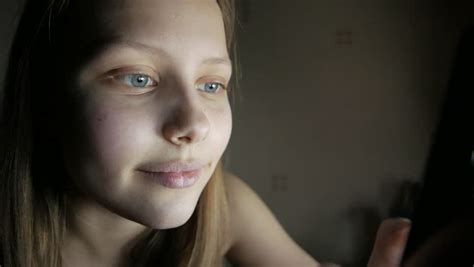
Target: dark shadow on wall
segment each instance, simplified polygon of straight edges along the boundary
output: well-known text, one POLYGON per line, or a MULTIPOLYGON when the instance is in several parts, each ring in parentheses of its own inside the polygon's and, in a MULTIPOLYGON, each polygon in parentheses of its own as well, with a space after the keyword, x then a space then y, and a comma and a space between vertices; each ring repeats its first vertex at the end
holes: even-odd
MULTIPOLYGON (((474 82, 473 78, 474 68, 474 27, 466 30, 459 45, 455 62, 437 129, 426 166, 423 181, 423 187, 413 220, 413 226, 407 248, 407 256, 411 255, 417 248, 443 229, 454 222, 469 221, 472 226, 474 211, 474 168, 472 160, 474 149, 474 82)), ((456 256, 445 256, 444 261, 438 256, 437 266, 471 266, 474 262, 472 252, 474 245, 474 236, 470 236, 469 241, 470 245, 452 251, 456 256), (452 262, 454 258, 462 265, 457 265, 452 262)), ((450 251, 450 247, 446 246, 443 253, 450 251)), ((453 243, 453 247, 458 245, 453 243)))

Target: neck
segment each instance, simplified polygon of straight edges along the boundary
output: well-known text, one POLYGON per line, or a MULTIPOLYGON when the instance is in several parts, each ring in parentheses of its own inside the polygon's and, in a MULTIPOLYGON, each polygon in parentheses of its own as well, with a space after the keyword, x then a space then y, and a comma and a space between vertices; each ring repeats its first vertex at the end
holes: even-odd
POLYGON ((143 236, 147 231, 147 227, 119 216, 94 201, 82 199, 75 199, 69 208, 72 212, 68 214, 66 231, 64 239, 64 245, 61 252, 63 260, 64 266, 126 266, 130 251, 133 247, 143 236))

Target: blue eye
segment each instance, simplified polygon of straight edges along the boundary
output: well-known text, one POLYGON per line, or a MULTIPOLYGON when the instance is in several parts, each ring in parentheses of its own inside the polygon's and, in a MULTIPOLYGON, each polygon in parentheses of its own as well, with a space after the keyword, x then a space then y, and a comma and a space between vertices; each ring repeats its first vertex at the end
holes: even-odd
POLYGON ((206 83, 198 84, 197 88, 200 90, 205 91, 203 92, 215 93, 220 89, 225 89, 225 86, 222 84, 218 82, 210 82, 206 83))
POLYGON ((122 81, 126 83, 129 87, 130 86, 138 88, 144 88, 154 86, 156 86, 156 83, 149 75, 136 73, 138 74, 129 74, 121 75, 117 76, 117 79, 122 81))

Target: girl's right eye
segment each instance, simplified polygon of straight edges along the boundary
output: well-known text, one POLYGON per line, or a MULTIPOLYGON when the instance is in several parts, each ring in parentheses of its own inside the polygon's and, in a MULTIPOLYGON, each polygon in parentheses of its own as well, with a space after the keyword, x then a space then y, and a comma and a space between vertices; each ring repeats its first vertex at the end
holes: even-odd
POLYGON ((141 89, 146 88, 152 87, 156 87, 158 82, 153 79, 153 78, 146 74, 138 73, 131 73, 133 74, 128 74, 118 75, 114 76, 114 79, 122 82, 126 85, 132 87, 141 89))

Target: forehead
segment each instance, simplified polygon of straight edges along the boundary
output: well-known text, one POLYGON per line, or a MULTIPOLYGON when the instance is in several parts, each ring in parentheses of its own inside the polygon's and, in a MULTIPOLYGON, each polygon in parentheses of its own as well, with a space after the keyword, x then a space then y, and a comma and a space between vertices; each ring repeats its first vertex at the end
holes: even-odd
POLYGON ((142 31, 153 32, 164 35, 177 35, 194 32, 215 32, 223 26, 221 13, 217 1, 213 0, 125 0, 117 1, 109 0, 102 3, 96 10, 97 21, 102 30, 109 32, 126 31, 134 31, 128 34, 138 33, 142 31))
POLYGON ((72 7, 71 25, 80 26, 75 33, 77 37, 70 41, 74 42, 84 49, 89 49, 103 41, 121 39, 134 41, 165 50, 171 53, 177 52, 184 53, 190 50, 197 52, 202 48, 213 52, 218 56, 227 55, 224 25, 220 8, 216 0, 106 0, 102 1, 92 0, 76 1, 72 7))

